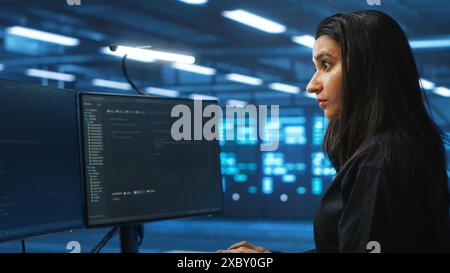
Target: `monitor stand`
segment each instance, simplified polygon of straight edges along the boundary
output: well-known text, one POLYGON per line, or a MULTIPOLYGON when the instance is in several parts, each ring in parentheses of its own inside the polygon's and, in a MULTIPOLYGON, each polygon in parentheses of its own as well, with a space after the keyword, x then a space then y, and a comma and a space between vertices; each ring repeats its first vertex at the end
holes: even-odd
POLYGON ((139 242, 138 235, 139 225, 122 225, 124 226, 120 226, 120 243, 121 253, 138 253, 139 251, 139 242))

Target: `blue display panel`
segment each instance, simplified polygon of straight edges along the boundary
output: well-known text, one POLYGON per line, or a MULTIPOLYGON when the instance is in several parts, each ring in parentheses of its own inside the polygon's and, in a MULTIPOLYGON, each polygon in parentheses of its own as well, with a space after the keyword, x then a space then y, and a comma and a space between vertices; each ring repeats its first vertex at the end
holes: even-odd
POLYGON ((262 182, 267 188, 271 187, 271 192, 267 191, 264 197, 266 201, 266 216, 270 218, 309 218, 313 216, 315 207, 325 188, 330 180, 330 176, 335 174, 334 170, 329 163, 322 152, 321 146, 324 129, 323 118, 317 119, 313 112, 308 109, 290 109, 281 113, 278 126, 271 126, 279 129, 280 134, 279 147, 276 151, 268 153, 262 153, 262 171, 263 173, 262 182))
POLYGON ((225 215, 231 216, 271 218, 293 218, 298 219, 311 218, 319 199, 330 183, 336 172, 322 151, 322 139, 327 125, 327 121, 321 112, 317 112, 311 108, 281 109, 279 119, 269 119, 262 129, 262 139, 258 134, 258 127, 254 125, 253 121, 246 118, 244 128, 238 128, 238 120, 223 122, 221 130, 221 157, 224 189, 225 195, 225 215), (261 151, 261 144, 266 144, 277 140, 273 132, 279 131, 279 147, 273 151, 261 151), (246 137, 234 141, 224 140, 227 130, 231 130, 234 124, 236 138, 239 131, 246 137))
POLYGON ((325 132, 328 125, 328 119, 325 118, 322 113, 318 112, 313 114, 311 121, 312 121, 311 128, 312 139, 311 156, 311 167, 310 171, 312 176, 311 179, 311 194, 316 195, 321 195, 326 187, 331 183, 333 177, 335 176, 336 172, 331 163, 326 156, 324 152, 322 147, 322 143, 325 132))
POLYGON ((225 197, 224 201, 225 211, 225 215, 236 217, 253 217, 258 218, 263 216, 263 212, 261 194, 261 190, 258 184, 260 177, 259 146, 257 134, 257 127, 253 126, 256 120, 251 120, 247 117, 244 119, 224 120, 220 127, 219 136, 221 147, 222 182, 225 197), (229 139, 231 135, 234 139, 229 139), (237 126, 242 123, 243 126, 237 126))

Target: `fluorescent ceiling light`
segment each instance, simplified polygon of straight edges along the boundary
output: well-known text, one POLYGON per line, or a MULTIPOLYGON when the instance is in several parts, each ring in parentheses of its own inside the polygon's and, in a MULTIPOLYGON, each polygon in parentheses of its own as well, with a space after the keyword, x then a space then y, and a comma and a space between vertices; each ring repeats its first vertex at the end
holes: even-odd
POLYGON ((208 3, 208 0, 179 0, 177 1, 183 2, 189 4, 198 5, 202 5, 208 3))
POLYGON ((195 57, 186 55, 178 54, 167 52, 147 49, 137 48, 122 46, 118 46, 115 52, 110 51, 108 47, 100 49, 102 53, 119 56, 122 56, 127 53, 130 58, 146 62, 150 62, 153 60, 161 60, 166 61, 183 63, 192 64, 195 62, 195 57))
POLYGON ((238 10, 226 11, 222 12, 222 15, 227 18, 263 31, 270 33, 281 33, 286 31, 286 27, 278 23, 241 9, 236 9, 238 10))
POLYGON ((37 69, 27 69, 26 71, 26 75, 33 77, 43 78, 55 80, 64 81, 73 81, 75 80, 75 76, 76 75, 57 72, 50 71, 37 69))
POLYGON ((300 88, 296 86, 289 85, 280 83, 271 83, 270 85, 269 83, 269 88, 273 90, 289 93, 294 94, 296 94, 300 92, 300 88))
POLYGON ((306 91, 302 93, 304 94, 304 96, 309 98, 316 99, 316 94, 315 93, 311 93, 306 91))
POLYGON ((300 36, 296 36, 292 37, 292 41, 301 45, 311 48, 313 48, 315 40, 315 39, 313 36, 309 35, 302 35, 300 36))
POLYGON ((126 53, 122 48, 119 52, 119 47, 116 51, 112 51, 108 48, 110 47, 102 47, 100 50, 100 52, 105 54, 114 56, 121 57, 121 58, 126 54, 128 54, 127 58, 130 59, 137 61, 149 63, 157 61, 153 58, 151 58, 147 56, 142 56, 142 55, 135 52, 132 52, 126 53))
POLYGON ((94 79, 91 83, 95 86, 111 88, 123 90, 129 90, 131 89, 131 85, 129 83, 113 81, 101 79, 94 79))
POLYGON ((437 39, 417 40, 413 40, 409 42, 411 47, 414 49, 431 48, 446 48, 450 47, 450 39, 448 38, 444 38, 446 39, 437 39))
POLYGON ((234 73, 233 73, 225 75, 227 80, 228 80, 237 82, 252 85, 260 85, 262 84, 262 80, 258 78, 234 73))
POLYGON ((23 37, 31 39, 39 40, 47 42, 54 43, 66 46, 77 46, 79 43, 79 39, 47 32, 42 31, 23 27, 19 26, 13 26, 6 29, 7 33, 14 35, 23 37))
POLYGON ((185 71, 201 74, 210 76, 216 74, 216 69, 202 66, 191 64, 175 63, 173 66, 173 68, 185 71))
POLYGON ((218 100, 218 98, 213 96, 202 95, 198 94, 191 94, 190 97, 191 99, 196 100, 218 100))
POLYGON ((435 84, 432 82, 422 78, 421 77, 420 82, 421 85, 424 89, 429 90, 435 88, 435 84))
POLYGON ((237 107, 245 107, 248 103, 245 101, 231 99, 226 102, 226 105, 237 107))
POLYGON ((450 89, 449 89, 445 87, 438 87, 434 89, 433 92, 439 95, 446 97, 450 97, 450 89))
POLYGON ((149 94, 161 96, 173 97, 177 97, 179 96, 179 92, 175 90, 165 89, 153 87, 150 87, 146 88, 146 90, 149 94))

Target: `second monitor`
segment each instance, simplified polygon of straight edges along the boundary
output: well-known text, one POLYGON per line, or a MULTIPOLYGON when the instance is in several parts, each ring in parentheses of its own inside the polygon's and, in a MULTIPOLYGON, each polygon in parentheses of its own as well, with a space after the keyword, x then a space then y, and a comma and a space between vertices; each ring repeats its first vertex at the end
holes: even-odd
MULTIPOLYGON (((171 127, 177 119, 170 116, 172 108, 177 105, 185 105, 193 111, 195 103, 191 100, 118 95, 80 94, 83 140, 87 225, 91 227, 96 226, 115 225, 215 213, 223 211, 222 189, 218 140, 187 140, 175 141, 171 135, 171 127)), ((205 106, 214 102, 203 101, 205 106)))

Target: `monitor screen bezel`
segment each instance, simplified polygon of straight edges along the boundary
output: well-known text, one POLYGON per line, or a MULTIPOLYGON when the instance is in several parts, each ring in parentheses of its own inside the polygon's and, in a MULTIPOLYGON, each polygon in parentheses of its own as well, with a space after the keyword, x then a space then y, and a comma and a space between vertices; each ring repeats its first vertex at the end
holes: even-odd
MULTIPOLYGON (((164 220, 188 218, 217 214, 224 213, 224 194, 222 184, 222 175, 220 157, 220 149, 219 140, 214 140, 217 146, 218 180, 220 192, 220 209, 197 213, 189 214, 182 213, 169 216, 150 217, 152 218, 144 217, 141 219, 126 221, 120 221, 108 223, 93 223, 89 221, 89 201, 87 197, 88 195, 88 182, 85 161, 85 157, 84 128, 84 123, 82 107, 83 107, 83 98, 87 96, 110 97, 122 97, 155 100, 165 100, 185 102, 193 102, 193 99, 182 98, 149 96, 130 94, 110 93, 88 92, 79 92, 78 96, 80 128, 80 137, 81 167, 83 174, 82 180, 84 200, 83 199, 84 209, 84 220, 86 228, 91 228, 108 227, 126 225, 134 225, 164 220)), ((203 100, 203 102, 208 102, 218 104, 217 100, 203 100)))
MULTIPOLYGON (((30 232, 25 234, 13 236, 4 237, 0 237, 0 243, 15 241, 19 240, 35 238, 39 238, 48 235, 60 233, 85 228, 85 222, 84 197, 83 182, 82 184, 83 176, 83 167, 80 161, 82 151, 80 145, 79 137, 77 135, 78 151, 78 157, 77 166, 79 174, 80 181, 79 182, 80 196, 81 202, 81 211, 82 217, 80 218, 81 222, 79 224, 75 224, 71 226, 56 228, 49 229, 41 231, 34 232, 30 232)), ((61 93, 62 92, 73 95, 74 102, 73 107, 75 115, 75 129, 79 135, 80 129, 79 125, 78 102, 78 93, 76 90, 68 89, 62 89, 54 87, 45 86, 33 83, 24 82, 20 82, 8 79, 0 78, 0 86, 7 85, 14 85, 20 89, 25 87, 42 89, 46 89, 46 91, 57 92, 61 93)))

